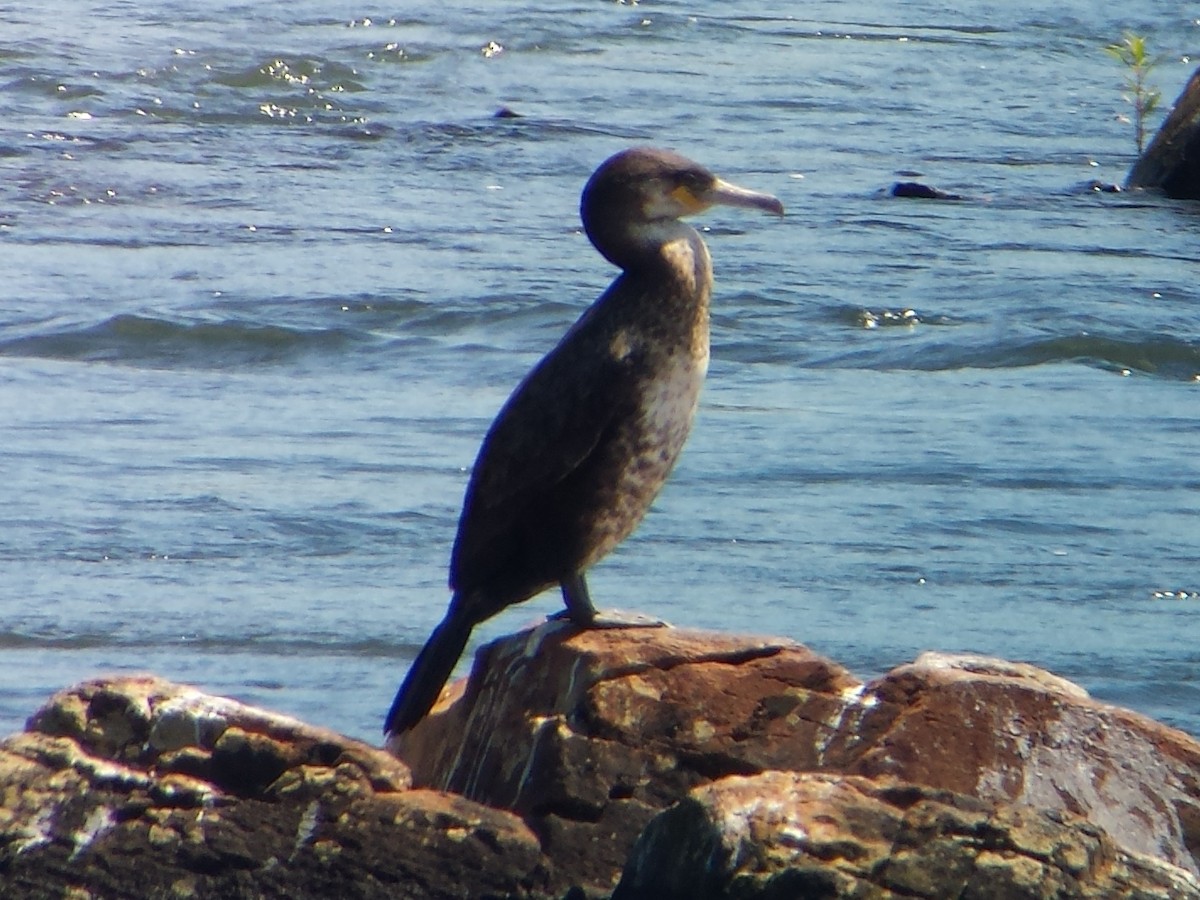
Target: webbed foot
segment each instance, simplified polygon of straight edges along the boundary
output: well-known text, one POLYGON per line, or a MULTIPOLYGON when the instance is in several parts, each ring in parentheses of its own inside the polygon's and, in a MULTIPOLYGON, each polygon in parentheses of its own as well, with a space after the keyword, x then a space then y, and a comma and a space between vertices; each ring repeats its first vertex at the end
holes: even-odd
MULTIPOLYGON (((582 627, 593 629, 606 629, 648 627, 673 627, 669 622, 640 612, 613 609, 595 611, 589 622, 585 623, 574 622, 582 627)), ((551 621, 567 620, 575 622, 570 610, 565 609, 548 617, 551 621)))

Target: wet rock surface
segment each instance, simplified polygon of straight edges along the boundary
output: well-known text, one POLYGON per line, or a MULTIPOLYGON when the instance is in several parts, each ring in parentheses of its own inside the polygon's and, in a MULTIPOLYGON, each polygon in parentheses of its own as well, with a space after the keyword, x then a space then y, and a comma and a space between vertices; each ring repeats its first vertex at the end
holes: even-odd
POLYGON ((1199 873, 1200 825, 1200 745, 1191 737, 1134 712, 1090 699, 1079 686, 1035 667, 982 657, 928 653, 869 684, 863 692, 868 704, 831 744, 830 759, 839 771, 870 776, 889 776, 982 798, 1080 814, 1117 837, 1128 849, 1160 857, 1193 873, 1199 873))
POLYGON ((892 197, 901 198, 956 201, 966 199, 961 195, 946 191, 930 185, 914 181, 906 181, 902 182, 895 182, 888 190, 888 195, 892 197))

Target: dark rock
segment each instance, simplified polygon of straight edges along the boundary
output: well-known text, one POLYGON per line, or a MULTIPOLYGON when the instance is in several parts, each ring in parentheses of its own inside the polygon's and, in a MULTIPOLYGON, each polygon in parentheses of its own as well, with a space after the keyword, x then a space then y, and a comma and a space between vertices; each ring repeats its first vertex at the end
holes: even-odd
POLYGON ((918 182, 895 182, 888 192, 890 196, 900 198, 932 199, 937 200, 951 200, 955 201, 966 199, 961 195, 952 193, 918 182))
POLYGON ((1150 144, 1135 162, 1127 176, 1125 187, 1159 189, 1174 199, 1200 199, 1200 69, 1196 69, 1150 144))
POLYGON ((689 797, 654 819, 637 842, 612 900, 689 900, 807 898, 826 900, 918 900, 1082 900, 1086 898, 1198 900, 1200 885, 1185 872, 1119 846, 1104 831, 1072 814, 992 804, 948 791, 898 782, 835 775, 770 772, 755 776, 727 778, 692 791, 689 797))
POLYGON ((1080 183, 1072 192, 1080 194, 1107 193, 1119 193, 1123 190, 1119 185, 1094 179, 1080 183))
POLYGON ((123 678, 88 683, 57 695, 30 720, 27 732, 0 743, 0 896, 7 898, 113 897, 270 898, 427 898, 560 896, 564 889, 528 828, 515 816, 439 792, 411 789, 408 768, 384 752, 325 730, 153 678, 123 678))
POLYGON ((856 324, 864 328, 872 329, 882 327, 912 327, 921 323, 919 315, 912 308, 906 308, 898 311, 886 309, 875 311, 863 309, 858 312, 855 318, 856 324))

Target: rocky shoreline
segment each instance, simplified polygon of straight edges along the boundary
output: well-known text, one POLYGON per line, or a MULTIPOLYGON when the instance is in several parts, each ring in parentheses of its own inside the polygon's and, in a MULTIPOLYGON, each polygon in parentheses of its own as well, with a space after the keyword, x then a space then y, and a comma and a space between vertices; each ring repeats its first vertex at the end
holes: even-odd
POLYGON ((978 657, 927 654, 868 683, 793 641, 657 627, 580 631, 562 622, 550 622, 481 647, 471 677, 452 686, 429 718, 390 749, 377 748, 286 717, 149 676, 98 679, 58 693, 30 719, 26 731, 0 743, 0 895, 7 897, 360 897, 690 898, 711 897, 945 898, 1200 898, 1200 742, 1133 712, 1095 701, 1078 686, 1032 666, 978 657))

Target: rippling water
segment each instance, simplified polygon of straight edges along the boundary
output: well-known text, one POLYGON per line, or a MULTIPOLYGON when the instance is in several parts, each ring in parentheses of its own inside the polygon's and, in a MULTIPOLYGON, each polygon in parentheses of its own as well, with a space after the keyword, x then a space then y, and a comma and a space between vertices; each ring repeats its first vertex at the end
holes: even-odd
MULTIPOLYGON (((557 2, 525 5, 454 1, 414 13, 334 3, 53 3, 4 7, 0 32, 0 395, 4 439, 0 444, 0 734, 15 730, 50 691, 99 672, 151 669, 373 740, 406 666, 446 607, 445 569, 468 468, 487 424, 514 384, 613 276, 578 230, 578 191, 596 163, 633 142, 673 146, 738 182, 778 194, 789 209, 784 221, 721 210, 703 218, 717 272, 712 365, 698 425, 674 479, 636 536, 591 574, 598 604, 648 610, 682 625, 788 635, 871 676, 930 648, 997 654, 1045 665, 1108 697, 1200 734, 1198 522, 1196 249, 1200 206, 1090 188, 1122 179, 1134 150, 1116 68, 1100 49, 1132 28, 1168 57, 1155 75, 1169 99, 1190 75, 1198 28, 1183 3, 1145 2, 1134 17, 1108 3, 962 4, 557 2), (951 202, 888 199, 887 187, 914 179, 963 196, 951 202)), ((560 605, 549 593, 480 629, 480 640, 513 629, 560 605)))

